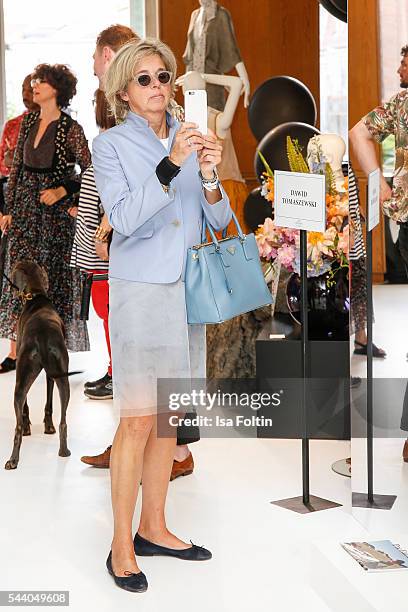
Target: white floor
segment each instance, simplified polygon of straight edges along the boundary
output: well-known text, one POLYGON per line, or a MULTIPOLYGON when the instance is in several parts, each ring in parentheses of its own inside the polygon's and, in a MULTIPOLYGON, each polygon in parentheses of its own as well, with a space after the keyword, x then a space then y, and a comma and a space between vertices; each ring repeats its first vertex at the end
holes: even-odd
MULTIPOLYGON (((408 363, 406 357, 408 350, 408 329, 407 320, 408 298, 408 285, 385 285, 374 285, 374 298, 373 296, 375 322, 373 328, 373 338, 376 345, 384 349, 387 353, 386 359, 374 359, 374 376, 381 378, 404 377, 408 377, 408 363)), ((352 376, 365 376, 366 361, 364 357, 358 356, 352 356, 352 376)))
MULTIPOLYGON (((334 474, 330 464, 350 454, 349 443, 332 441, 311 442, 311 493, 342 503, 342 507, 304 516, 295 514, 272 505, 270 501, 297 495, 301 492, 301 447, 299 441, 269 440, 203 440, 192 447, 196 464, 195 474, 171 483, 168 500, 168 521, 171 528, 182 537, 211 548, 214 556, 210 562, 198 564, 169 559, 146 558, 139 561, 150 583, 149 591, 142 595, 126 593, 116 588, 104 566, 111 536, 111 518, 108 472, 85 467, 79 460, 80 455, 102 451, 111 441, 116 422, 110 401, 98 402, 86 400, 82 393, 83 381, 103 373, 106 364, 101 327, 92 319, 90 326, 94 350, 89 354, 71 355, 71 369, 85 369, 84 374, 71 378, 72 393, 68 416, 70 458, 59 458, 57 437, 42 434, 43 409, 45 390, 43 376, 36 383, 29 397, 33 435, 24 438, 18 470, 8 472, 1 468, 11 452, 14 424, 12 401, 14 374, 0 375, 0 492, 0 531, 1 553, 0 590, 70 590, 70 608, 76 612, 138 609, 143 612, 208 612, 266 611, 272 609, 287 612, 297 610, 323 612, 385 612, 391 609, 406 609, 408 574, 402 571, 392 575, 367 574, 339 547, 339 542, 360 539, 389 539, 408 546, 406 520, 408 505, 408 465, 400 462, 401 440, 376 440, 376 481, 379 491, 399 494, 392 512, 350 509, 350 480, 334 474)), ((408 287, 381 287, 378 292, 376 341, 390 353, 384 368, 391 362, 405 375, 408 333, 403 323, 408 287), (399 321, 399 330, 389 326, 381 328, 385 308, 392 304, 394 321, 399 321)), ((353 487, 364 487, 364 463, 358 469, 353 458, 353 487)), ((362 443, 357 441, 352 450, 363 455, 362 443)), ((0 340, 0 356, 6 352, 6 343, 0 340)), ((57 402, 55 423, 60 414, 57 402)), ((134 525, 137 529, 137 510, 134 525)))

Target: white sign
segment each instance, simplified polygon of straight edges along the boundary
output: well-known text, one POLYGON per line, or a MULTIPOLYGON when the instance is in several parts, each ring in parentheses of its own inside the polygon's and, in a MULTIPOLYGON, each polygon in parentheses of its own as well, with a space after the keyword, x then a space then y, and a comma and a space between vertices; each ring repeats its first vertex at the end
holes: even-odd
POLYGON ((372 230, 379 224, 380 220, 380 169, 378 168, 368 175, 368 191, 367 214, 367 226, 368 232, 372 230))
POLYGON ((277 226, 319 232, 324 232, 326 228, 326 209, 325 176, 321 175, 276 170, 274 174, 274 206, 275 216, 274 221, 277 226))

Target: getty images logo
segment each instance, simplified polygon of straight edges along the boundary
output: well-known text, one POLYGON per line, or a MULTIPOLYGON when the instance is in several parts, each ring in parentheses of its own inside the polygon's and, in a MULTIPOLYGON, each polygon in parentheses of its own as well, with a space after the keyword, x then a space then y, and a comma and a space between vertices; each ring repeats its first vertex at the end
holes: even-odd
POLYGON ((173 393, 169 394, 169 409, 176 411, 187 407, 200 408, 210 411, 217 407, 242 408, 250 408, 255 411, 262 408, 273 407, 278 407, 281 405, 283 390, 272 393, 229 393, 218 390, 212 394, 204 390, 193 390, 188 393, 173 393))

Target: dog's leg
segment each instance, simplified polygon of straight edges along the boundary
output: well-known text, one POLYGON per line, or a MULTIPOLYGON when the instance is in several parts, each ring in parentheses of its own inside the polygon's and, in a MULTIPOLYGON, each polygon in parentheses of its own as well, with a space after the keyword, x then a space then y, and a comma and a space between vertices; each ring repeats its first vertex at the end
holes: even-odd
POLYGON ((54 380, 47 375, 47 397, 45 409, 44 426, 44 434, 52 434, 56 433, 55 427, 54 427, 52 418, 53 408, 53 398, 54 380))
POLYGON ((6 463, 4 468, 8 470, 17 468, 23 432, 23 408, 26 401, 28 391, 42 369, 40 365, 27 358, 23 355, 17 360, 16 377, 16 383, 14 397, 14 405, 16 417, 16 424, 13 449, 10 459, 6 463))
POLYGON ((23 405, 25 401, 26 395, 23 390, 16 388, 14 396, 14 404, 16 419, 16 424, 13 449, 10 459, 6 462, 5 467, 6 470, 16 469, 18 464, 19 459, 19 455, 22 438, 23 430, 23 405))
POLYGON ((26 400, 23 407, 23 436, 26 436, 31 435, 31 430, 30 428, 31 422, 29 418, 29 408, 26 400))
POLYGON ((71 455, 67 445, 67 431, 66 414, 70 396, 70 388, 68 378, 64 377, 65 378, 56 379, 56 383, 59 391, 61 406, 61 419, 59 429, 60 439, 60 443, 59 456, 65 457, 71 455))

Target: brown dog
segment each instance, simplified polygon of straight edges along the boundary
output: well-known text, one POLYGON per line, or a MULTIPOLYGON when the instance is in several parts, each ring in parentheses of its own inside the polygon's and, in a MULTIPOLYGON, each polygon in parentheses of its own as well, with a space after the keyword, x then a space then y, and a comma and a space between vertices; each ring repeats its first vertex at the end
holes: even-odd
POLYGON ((17 348, 16 381, 14 399, 14 405, 16 417, 16 427, 12 454, 4 469, 17 469, 22 436, 31 434, 27 393, 43 368, 47 376, 47 397, 45 409, 44 428, 45 433, 52 434, 56 432, 52 419, 52 401, 54 382, 56 383, 59 391, 61 406, 61 419, 59 429, 60 442, 59 455, 65 457, 71 454, 67 446, 67 434, 66 413, 70 395, 70 389, 68 379, 68 354, 65 342, 64 326, 52 303, 47 296, 48 282, 45 272, 34 262, 23 260, 16 263, 12 272, 12 280, 24 304, 17 326, 17 348))

